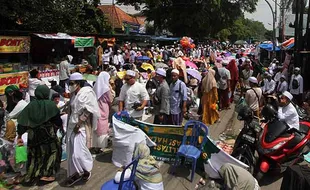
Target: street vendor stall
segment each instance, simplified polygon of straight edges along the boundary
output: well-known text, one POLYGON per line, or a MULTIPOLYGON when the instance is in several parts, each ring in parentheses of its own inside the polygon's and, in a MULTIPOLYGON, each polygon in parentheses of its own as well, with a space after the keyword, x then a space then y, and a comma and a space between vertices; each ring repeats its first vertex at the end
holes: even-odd
POLYGON ((28 88, 28 72, 23 72, 28 70, 28 61, 30 50, 30 36, 0 36, 0 95, 4 95, 4 90, 8 85, 12 85, 14 84, 20 87, 24 88, 28 88))

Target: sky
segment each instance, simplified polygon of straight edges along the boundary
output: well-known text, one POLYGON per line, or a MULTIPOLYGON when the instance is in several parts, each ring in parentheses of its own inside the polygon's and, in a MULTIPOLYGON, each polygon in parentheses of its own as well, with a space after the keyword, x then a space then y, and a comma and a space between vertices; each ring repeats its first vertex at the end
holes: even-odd
MULTIPOLYGON (((245 13, 245 17, 251 19, 262 22, 267 30, 272 30, 272 21, 273 23, 272 15, 271 11, 268 5, 265 1, 265 0, 259 0, 257 4, 256 11, 257 12, 251 13, 245 13)), ((122 10, 126 11, 125 12, 133 14, 133 13, 137 13, 137 11, 135 11, 133 7, 125 6, 120 6, 122 10)), ((101 3, 104 4, 112 4, 112 0, 101 0, 101 3)), ((275 5, 274 0, 266 0, 268 1, 269 1, 273 8, 273 10, 275 5)), ((279 2, 280 2, 280 0, 276 0, 279 2)), ((279 11, 278 12, 279 14, 279 11)))

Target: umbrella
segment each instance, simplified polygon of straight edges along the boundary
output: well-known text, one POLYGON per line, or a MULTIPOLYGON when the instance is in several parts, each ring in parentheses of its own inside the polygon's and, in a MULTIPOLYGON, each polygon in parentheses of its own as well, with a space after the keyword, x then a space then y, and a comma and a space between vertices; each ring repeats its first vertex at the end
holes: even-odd
POLYGON ((156 69, 161 68, 169 68, 167 64, 166 66, 166 64, 161 62, 157 62, 156 64, 155 62, 155 67, 156 69))
POLYGON ((200 82, 202 78, 202 77, 199 71, 195 69, 187 69, 187 74, 193 77, 199 81, 200 82))
POLYGON ((198 59, 194 59, 193 62, 198 62, 203 63, 205 61, 198 59))
POLYGON ((153 71, 155 70, 153 66, 154 65, 152 65, 148 63, 142 63, 141 68, 145 70, 146 72, 149 68, 152 72, 153 71))
POLYGON ((126 71, 119 71, 121 72, 117 72, 117 76, 121 79, 123 79, 126 74, 126 71))
POLYGON ((96 81, 97 77, 96 75, 90 74, 84 74, 83 76, 84 80, 91 81, 96 81))
POLYGON ((194 63, 190 61, 187 61, 185 62, 186 66, 196 69, 198 69, 197 65, 194 63))
POLYGON ((247 44, 247 42, 242 40, 238 40, 233 44, 238 45, 242 45, 247 44))
POLYGON ((150 58, 146 56, 142 56, 138 57, 135 59, 139 60, 146 61, 150 60, 150 58))

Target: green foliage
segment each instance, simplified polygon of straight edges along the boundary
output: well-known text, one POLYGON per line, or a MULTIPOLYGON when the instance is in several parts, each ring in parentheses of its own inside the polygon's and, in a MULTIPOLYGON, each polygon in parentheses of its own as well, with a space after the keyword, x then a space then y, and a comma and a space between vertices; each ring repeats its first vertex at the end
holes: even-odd
POLYGON ((89 0, 13 0, 0 0, 0 6, 2 10, 0 13, 0 30, 20 30, 33 31, 56 32, 78 32, 97 33, 110 32, 111 28, 107 23, 102 12, 97 7, 99 0, 87 1, 89 0))
POLYGON ((243 15, 243 11, 254 12, 258 0, 183 0, 118 0, 118 3, 128 5, 133 5, 137 7, 140 5, 144 5, 142 12, 146 16, 148 21, 154 21, 154 27, 156 31, 161 31, 166 28, 176 36, 183 36, 185 35, 195 37, 206 37, 215 36, 222 30, 228 28, 233 25, 234 21, 239 17, 243 15))
POLYGON ((246 19, 243 17, 239 17, 239 18, 235 20, 233 25, 229 28, 228 29, 231 33, 232 34, 228 37, 231 41, 242 40, 249 40, 250 38, 259 40, 260 41, 267 39, 265 35, 267 31, 262 22, 246 19))

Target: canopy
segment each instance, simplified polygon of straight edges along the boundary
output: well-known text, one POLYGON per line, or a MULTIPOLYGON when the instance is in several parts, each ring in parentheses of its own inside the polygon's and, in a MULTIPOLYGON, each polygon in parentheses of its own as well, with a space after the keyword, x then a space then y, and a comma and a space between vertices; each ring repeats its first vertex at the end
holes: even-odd
POLYGON ((43 34, 35 33, 33 34, 41 38, 48 39, 60 39, 71 40, 75 38, 65 33, 61 33, 49 34, 43 34))
POLYGON ((200 82, 202 78, 202 77, 199 71, 195 69, 187 69, 187 73, 196 79, 200 82))
POLYGON ((294 47, 295 40, 293 39, 295 38, 291 38, 285 41, 281 44, 282 48, 288 50, 294 47))
MULTIPOLYGON (((267 43, 269 44, 265 44, 263 43, 259 45, 259 47, 268 51, 273 51, 273 44, 267 43)), ((276 46, 275 51, 280 51, 280 49, 281 48, 277 47, 276 46)))

